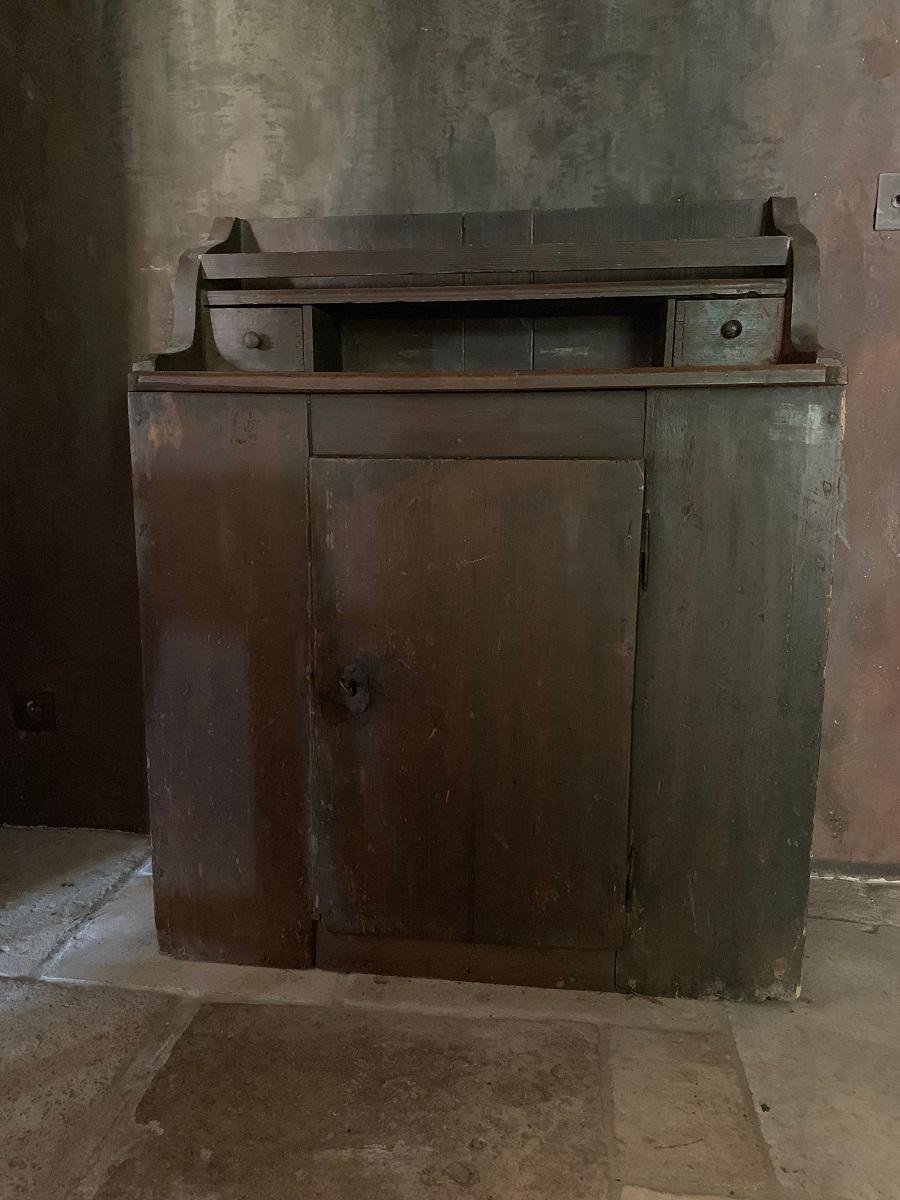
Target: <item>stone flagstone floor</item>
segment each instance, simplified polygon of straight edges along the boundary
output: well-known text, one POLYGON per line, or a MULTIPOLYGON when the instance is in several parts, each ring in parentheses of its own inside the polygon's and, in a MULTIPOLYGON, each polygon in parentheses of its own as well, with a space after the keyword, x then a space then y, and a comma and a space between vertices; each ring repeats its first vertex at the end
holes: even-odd
POLYGON ((667 1200, 671 1197, 806 1200, 898 1200, 900 1190, 900 885, 814 879, 803 997, 793 1004, 741 1005, 175 962, 156 951, 145 840, 113 832, 2 828, 0 836, 0 1200, 453 1200, 667 1200))

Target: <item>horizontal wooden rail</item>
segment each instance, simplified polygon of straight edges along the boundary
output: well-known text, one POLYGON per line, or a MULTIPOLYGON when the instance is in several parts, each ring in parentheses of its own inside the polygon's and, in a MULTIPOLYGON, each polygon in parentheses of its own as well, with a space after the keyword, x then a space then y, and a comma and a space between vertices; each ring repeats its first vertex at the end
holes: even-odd
POLYGON ((467 247, 423 250, 331 251, 203 254, 201 261, 206 279, 292 278, 438 275, 506 271, 563 272, 593 270, 713 269, 751 267, 785 267, 791 242, 785 235, 746 238, 663 240, 543 244, 485 248, 467 247))
POLYGON ((552 301, 575 299, 692 297, 783 296, 787 290, 785 278, 619 281, 592 283, 476 284, 422 287, 341 287, 259 289, 210 289, 204 294, 208 306, 245 306, 413 303, 552 301))
POLYGON ((132 390, 252 393, 345 393, 476 392, 627 388, 656 388, 710 386, 748 386, 838 384, 845 381, 844 369, 838 364, 778 364, 758 367, 587 369, 552 370, 391 373, 214 372, 200 371, 170 372, 136 370, 131 379, 132 390))

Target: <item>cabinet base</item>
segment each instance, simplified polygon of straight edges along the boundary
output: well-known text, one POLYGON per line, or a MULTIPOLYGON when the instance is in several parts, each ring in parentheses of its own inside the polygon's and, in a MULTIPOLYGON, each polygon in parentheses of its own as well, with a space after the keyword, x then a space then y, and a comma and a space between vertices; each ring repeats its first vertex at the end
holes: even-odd
POLYGON ((615 990, 615 951, 512 946, 405 939, 332 933, 319 923, 316 939, 316 966, 326 970, 445 979, 526 986, 608 991, 615 990))

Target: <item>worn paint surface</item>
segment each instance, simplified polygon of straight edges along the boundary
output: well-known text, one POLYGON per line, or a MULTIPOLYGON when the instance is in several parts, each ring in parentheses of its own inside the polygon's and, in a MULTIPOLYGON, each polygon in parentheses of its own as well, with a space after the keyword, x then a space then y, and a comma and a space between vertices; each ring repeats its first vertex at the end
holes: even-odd
MULTIPOLYGON (((14 337, 3 336, 11 450, 23 456, 11 477, 13 580, 13 671, 20 680, 62 688, 80 714, 92 713, 115 679, 113 710, 83 731, 94 751, 94 783, 67 797, 69 820, 138 810, 139 714, 122 377, 128 356, 162 344, 170 318, 171 268, 179 252, 201 236, 216 213, 280 215, 579 205, 795 194, 824 251, 823 341, 846 354, 851 374, 846 431, 846 505, 839 541, 816 851, 820 857, 861 862, 900 862, 900 760, 893 751, 900 694, 900 398, 898 309, 900 305, 900 235, 871 231, 876 173, 900 167, 900 25, 895 0, 758 0, 724 9, 708 0, 585 3, 581 0, 500 0, 495 4, 363 0, 302 4, 279 0, 159 0, 154 4, 92 0, 12 1, 6 23, 2 87, 16 149, 8 257, 27 294, 14 337)), ((58 815, 49 798, 71 774, 65 734, 27 753, 33 817, 58 815)))

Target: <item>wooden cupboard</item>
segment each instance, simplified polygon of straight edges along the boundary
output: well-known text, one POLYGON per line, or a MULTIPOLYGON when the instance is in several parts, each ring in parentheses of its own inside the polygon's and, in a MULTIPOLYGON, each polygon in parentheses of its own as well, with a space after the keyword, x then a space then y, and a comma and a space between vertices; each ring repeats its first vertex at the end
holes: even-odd
POLYGON ((223 223, 202 253, 185 257, 175 306, 181 344, 135 369, 130 397, 157 920, 162 948, 181 957, 691 995, 791 996, 799 985, 840 463, 843 381, 841 364, 808 344, 810 244, 788 203, 695 212, 689 239, 682 211, 619 215, 619 236, 595 239, 615 218, 586 212, 223 223))

